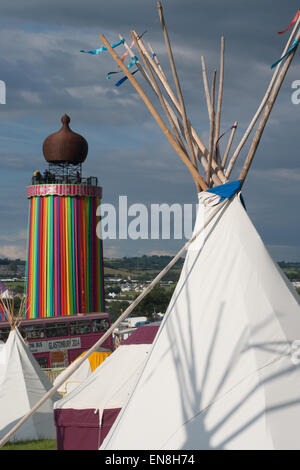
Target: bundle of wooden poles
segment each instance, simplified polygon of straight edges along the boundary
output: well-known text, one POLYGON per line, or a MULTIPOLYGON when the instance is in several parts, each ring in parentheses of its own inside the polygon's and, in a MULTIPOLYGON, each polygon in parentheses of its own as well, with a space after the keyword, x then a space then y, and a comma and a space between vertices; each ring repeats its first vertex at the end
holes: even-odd
POLYGON ((15 297, 12 295, 6 298, 0 297, 0 308, 4 314, 8 321, 12 330, 16 328, 19 324, 25 314, 26 298, 27 297, 23 296, 20 302, 20 304, 17 310, 17 312, 15 312, 15 297))
MULTIPOLYGON (((209 120, 209 140, 208 145, 204 144, 188 118, 185 104, 177 72, 161 3, 157 2, 158 11, 168 54, 172 74, 176 89, 176 93, 173 92, 160 63, 150 43, 146 46, 141 38, 133 29, 130 33, 138 52, 139 58, 136 64, 143 77, 157 96, 166 118, 165 122, 141 86, 109 43, 102 33, 99 37, 119 67, 125 74, 142 99, 157 123, 175 150, 191 173, 198 192, 228 182, 234 166, 248 138, 261 115, 261 118, 253 137, 248 153, 242 165, 242 169, 238 178, 244 182, 254 157, 264 129, 288 69, 291 63, 297 47, 293 49, 284 61, 279 62, 275 68, 266 92, 256 112, 236 148, 233 152, 232 146, 238 122, 234 121, 229 136, 227 145, 223 156, 220 156, 219 141, 222 136, 221 129, 221 117, 224 82, 224 71, 225 39, 221 36, 219 84, 216 97, 216 84, 217 70, 212 73, 211 87, 207 76, 205 60, 203 56, 201 58, 203 81, 209 120)), ((299 24, 300 20, 299 16, 282 53, 282 57, 287 53, 294 40, 299 41, 300 37, 299 24)), ((131 48, 123 37, 119 36, 131 57, 135 56, 131 48)))

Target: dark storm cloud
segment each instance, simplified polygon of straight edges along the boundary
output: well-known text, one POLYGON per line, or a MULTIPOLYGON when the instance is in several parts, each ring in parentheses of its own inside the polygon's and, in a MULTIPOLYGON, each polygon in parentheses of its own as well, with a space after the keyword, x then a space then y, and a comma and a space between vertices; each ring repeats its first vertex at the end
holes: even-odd
MULTIPOLYGON (((86 137, 89 143, 89 155, 85 169, 86 173, 98 175, 103 186, 105 202, 115 202, 120 194, 127 194, 131 202, 195 202, 194 186, 189 174, 154 122, 139 97, 128 82, 118 89, 104 77, 115 66, 109 54, 91 56, 78 51, 100 47, 99 33, 104 33, 110 42, 114 42, 120 32, 128 39, 131 28, 140 33, 147 29, 145 41, 150 41, 170 78, 170 71, 155 1, 143 0, 78 1, 74 0, 17 0, 13 2, 4 0, 1 4, 0 35, 0 78, 7 83, 7 105, 0 107, 1 137, 2 148, 0 154, 1 181, 18 185, 17 193, 9 189, 10 206, 1 205, 8 222, 10 234, 14 223, 17 234, 24 229, 27 206, 24 187, 29 183, 32 172, 39 166, 43 168, 42 143, 46 136, 60 127, 60 116, 66 112, 71 115, 71 127, 86 137)), ((287 38, 277 35, 277 31, 286 28, 299 7, 296 1, 290 0, 287 4, 281 1, 193 0, 164 0, 163 7, 186 103, 192 122, 207 144, 209 127, 201 73, 201 55, 205 56, 209 78, 214 68, 218 68, 220 36, 226 37, 225 80, 222 120, 224 130, 238 119, 237 143, 257 108, 272 75, 270 66, 280 55, 287 38)), ((299 223, 297 216, 299 195, 299 107, 291 103, 291 82, 300 78, 299 51, 281 90, 244 189, 248 210, 265 241, 270 245, 276 258, 284 253, 300 260, 299 223)), ((141 253, 159 249, 159 242, 123 243, 118 245, 106 242, 105 246, 117 253, 135 254, 138 249, 141 253)), ((175 241, 161 244, 162 251, 175 251, 180 244, 175 241)), ((140 77, 136 76, 152 99, 153 97, 140 77)), ((6 229, 3 225, 0 230, 5 239, 6 229)), ((3 202, 5 195, 3 185, 1 192, 3 202)), ((242 155, 246 155, 250 140, 242 155)))

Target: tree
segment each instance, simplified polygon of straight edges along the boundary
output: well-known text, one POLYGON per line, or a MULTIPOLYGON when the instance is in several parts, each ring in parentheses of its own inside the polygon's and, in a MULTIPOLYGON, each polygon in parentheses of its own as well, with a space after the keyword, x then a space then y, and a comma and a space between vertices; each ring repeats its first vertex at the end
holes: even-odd
POLYGON ((107 304, 107 311, 109 314, 112 322, 114 322, 117 320, 121 313, 123 313, 129 305, 130 304, 126 301, 112 301, 108 303, 107 304))
POLYGON ((157 284, 144 299, 140 302, 136 308, 133 313, 134 316, 147 316, 148 320, 152 319, 153 312, 160 313, 158 312, 165 313, 168 306, 175 287, 175 286, 168 290, 158 285, 157 284))

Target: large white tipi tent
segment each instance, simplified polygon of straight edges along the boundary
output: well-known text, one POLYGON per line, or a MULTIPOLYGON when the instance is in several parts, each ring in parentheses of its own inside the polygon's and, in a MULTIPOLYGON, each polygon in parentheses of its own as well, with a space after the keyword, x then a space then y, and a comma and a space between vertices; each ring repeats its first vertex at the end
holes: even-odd
POLYGON ((177 93, 177 98, 168 83, 155 54, 151 55, 135 31, 130 32, 145 66, 139 68, 157 96, 172 129, 171 133, 138 83, 131 75, 104 36, 99 36, 115 61, 133 85, 174 148, 192 173, 199 196, 199 205, 195 233, 202 233, 189 246, 181 276, 150 354, 128 403, 122 410, 100 450, 167 449, 300 449, 300 440, 297 429, 300 418, 300 369, 294 358, 294 343, 300 336, 300 311, 299 296, 271 258, 245 210, 240 193, 271 111, 300 39, 299 14, 292 23, 293 29, 280 60, 273 65, 274 72, 266 93, 254 117, 232 157, 228 158, 237 123, 231 127, 231 134, 222 160, 218 143, 225 133, 220 133, 220 122, 224 72, 224 37, 221 41, 220 75, 217 108, 215 113, 215 96, 216 70, 209 90, 204 58, 202 57, 203 79, 210 123, 209 144, 207 149, 188 120, 160 1, 157 3, 177 93), (228 182, 232 169, 260 114, 262 115, 237 181, 228 182), (203 164, 206 174, 204 179, 198 171, 198 163, 203 164))
MULTIPOLYGON (((0 438, 6 435, 9 431, 47 391, 51 389, 52 385, 48 378, 39 366, 21 335, 16 325, 12 325, 12 328, 5 344, 2 346, 0 354, 0 438)), ((59 394, 55 394, 51 399, 47 400, 35 415, 31 417, 19 431, 12 436, 11 441, 23 441, 45 439, 54 439, 56 434, 53 419, 53 404, 59 398, 59 394)))
MULTIPOLYGON (((143 372, 127 406, 122 411, 101 449, 295 449, 300 449, 300 439, 297 430, 300 418, 300 367, 293 364, 291 346, 294 340, 300 337, 300 314, 299 297, 272 260, 250 220, 237 194, 220 212, 206 228, 202 248, 197 239, 189 248, 179 281, 143 372)), ((202 193, 197 223, 203 223, 203 217, 217 208, 205 205, 205 196, 212 193, 202 193)))

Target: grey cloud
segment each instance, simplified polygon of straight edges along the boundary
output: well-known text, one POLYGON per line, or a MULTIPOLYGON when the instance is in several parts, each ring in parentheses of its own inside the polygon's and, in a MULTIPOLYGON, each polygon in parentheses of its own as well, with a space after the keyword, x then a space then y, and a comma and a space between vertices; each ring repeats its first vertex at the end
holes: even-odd
MULTIPOLYGON (((130 29, 134 28, 139 32, 146 30, 145 41, 151 41, 172 83, 165 47, 154 0, 105 1, 49 0, 5 1, 1 3, 0 57, 1 69, 0 78, 7 83, 7 105, 0 107, 2 146, 0 157, 1 182, 9 181, 11 189, 4 185, 0 190, 0 211, 7 218, 8 230, 21 231, 27 223, 27 203, 24 189, 37 166, 43 167, 42 144, 45 137, 60 128, 60 116, 66 112, 71 115, 71 127, 86 137, 89 143, 89 155, 85 168, 85 173, 97 175, 103 186, 105 202, 116 201, 120 194, 127 194, 131 202, 193 202, 196 198, 193 182, 188 172, 155 123, 139 97, 128 82, 118 90, 104 76, 116 67, 109 54, 94 56, 79 53, 80 49, 89 49, 101 46, 98 36, 102 31, 112 43, 120 32, 128 37, 130 29), (5 204, 8 190, 10 202, 5 204)), ((270 1, 204 0, 164 0, 163 6, 188 112, 195 127, 207 144, 209 127, 200 66, 201 54, 205 55, 209 76, 218 65, 220 36, 224 33, 226 40, 225 80, 222 129, 226 130, 236 119, 240 122, 234 146, 246 128, 264 93, 272 73, 270 66, 280 55, 287 37, 277 36, 277 31, 286 27, 299 7, 296 1, 290 0, 288 5, 278 0, 270 1)), ((298 153, 300 108, 291 103, 291 82, 300 78, 299 56, 298 52, 280 93, 244 189, 248 210, 264 239, 275 247, 296 246, 300 223, 296 217, 299 195, 299 162, 298 153)), ((148 252, 155 250, 176 251, 179 242, 127 242, 115 246, 105 243, 107 247, 123 253, 148 252)), ((240 167, 249 147, 250 140, 242 154, 234 175, 238 176, 240 167)), ((158 103, 137 73, 136 76, 158 108, 158 103)), ((1 226, 0 234, 6 231, 1 226)))

